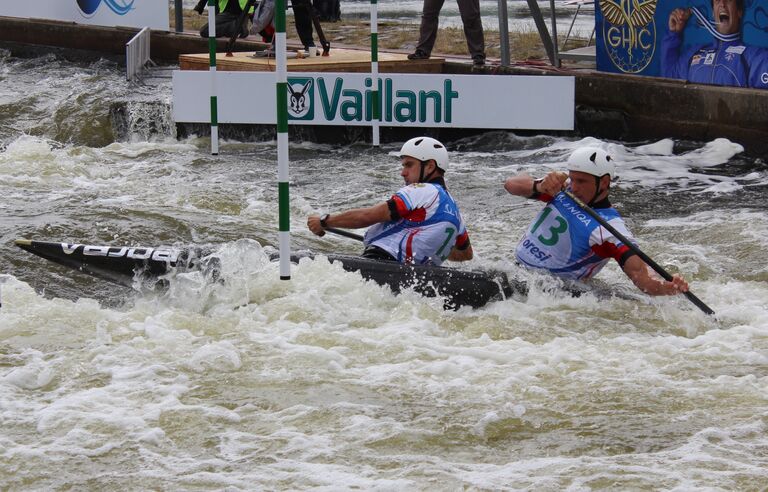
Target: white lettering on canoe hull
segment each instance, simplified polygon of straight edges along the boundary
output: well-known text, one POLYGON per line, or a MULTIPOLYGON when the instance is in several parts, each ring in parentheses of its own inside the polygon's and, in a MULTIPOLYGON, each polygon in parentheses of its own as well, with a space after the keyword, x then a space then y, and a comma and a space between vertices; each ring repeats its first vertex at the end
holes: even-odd
POLYGON ((174 263, 178 260, 179 252, 174 250, 169 250, 141 247, 121 247, 97 246, 77 244, 61 243, 62 251, 67 255, 73 255, 81 246, 83 256, 95 256, 117 258, 125 258, 135 260, 146 260, 150 259, 156 261, 174 263))

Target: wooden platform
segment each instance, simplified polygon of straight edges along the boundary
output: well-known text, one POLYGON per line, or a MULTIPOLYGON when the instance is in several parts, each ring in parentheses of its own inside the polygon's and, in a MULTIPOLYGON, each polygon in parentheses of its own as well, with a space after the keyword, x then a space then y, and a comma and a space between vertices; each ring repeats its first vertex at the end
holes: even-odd
MULTIPOLYGON (((328 57, 321 56, 302 58, 297 58, 297 51, 288 51, 287 67, 289 71, 314 72, 370 72, 370 51, 332 48, 328 57)), ((425 60, 407 60, 407 54, 379 53, 379 73, 443 73, 444 58, 432 58, 425 60)), ((216 63, 218 71, 275 71, 275 59, 261 56, 254 58, 254 52, 234 52, 230 58, 224 53, 217 53, 216 63)), ((209 53, 201 54, 187 54, 179 56, 180 70, 209 70, 209 53)))

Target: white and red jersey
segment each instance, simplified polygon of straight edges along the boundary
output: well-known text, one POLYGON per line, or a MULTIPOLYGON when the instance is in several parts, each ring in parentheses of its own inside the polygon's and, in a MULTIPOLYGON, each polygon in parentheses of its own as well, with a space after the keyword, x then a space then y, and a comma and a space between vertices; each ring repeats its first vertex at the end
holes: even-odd
POLYGON ((365 246, 376 246, 384 250, 401 263, 428 264, 440 265, 447 257, 455 245, 461 249, 468 246, 469 237, 464 223, 454 200, 442 185, 442 180, 432 182, 411 184, 402 188, 388 201, 394 220, 375 224, 367 230, 364 240, 365 246))
MULTIPOLYGON (((516 253, 517 261, 528 267, 544 269, 556 276, 572 279, 588 279, 600 271, 612 257, 622 265, 633 253, 631 249, 603 227, 565 194, 561 192, 553 197, 543 194, 537 199, 549 202, 528 229, 517 247, 516 253)), ((595 211, 614 228, 628 239, 635 242, 618 212, 607 201, 594 206, 595 211)))

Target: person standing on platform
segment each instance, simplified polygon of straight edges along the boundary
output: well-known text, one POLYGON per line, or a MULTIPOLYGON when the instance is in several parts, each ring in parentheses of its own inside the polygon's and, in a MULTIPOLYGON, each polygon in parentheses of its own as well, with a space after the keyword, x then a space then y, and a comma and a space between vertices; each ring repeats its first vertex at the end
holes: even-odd
MULTIPOLYGON (((457 0, 458 5, 469 52, 472 58, 474 66, 483 66, 486 59, 483 28, 481 20, 479 0, 457 0)), ((420 60, 429 59, 436 40, 438 31, 439 15, 445 0, 424 0, 419 40, 414 53, 408 55, 409 60, 420 60)))
MULTIPOLYGON (((246 6, 248 0, 218 0, 215 5, 216 13, 215 19, 216 25, 216 37, 230 38, 237 33, 239 37, 244 38, 248 36, 250 27, 250 20, 245 20, 241 26, 237 26, 243 10, 246 6)), ((202 16, 207 0, 200 0, 194 9, 202 16)), ((205 38, 209 38, 209 28, 207 22, 200 30, 201 37, 205 38)), ((254 11, 253 6, 249 10, 249 17, 253 15, 254 11)))
MULTIPOLYGON (((309 54, 310 48, 315 50, 315 44, 313 38, 312 13, 312 6, 309 0, 293 0, 292 5, 297 33, 304 47, 305 53, 309 54)), ((256 12, 253 24, 250 30, 251 34, 260 34, 265 42, 269 42, 273 39, 274 27, 275 0, 261 0, 256 12)))
POLYGON ((305 52, 308 54, 311 49, 315 49, 315 44, 313 38, 312 13, 312 8, 311 0, 292 0, 291 4, 293 9, 296 29, 301 42, 303 44, 305 52))

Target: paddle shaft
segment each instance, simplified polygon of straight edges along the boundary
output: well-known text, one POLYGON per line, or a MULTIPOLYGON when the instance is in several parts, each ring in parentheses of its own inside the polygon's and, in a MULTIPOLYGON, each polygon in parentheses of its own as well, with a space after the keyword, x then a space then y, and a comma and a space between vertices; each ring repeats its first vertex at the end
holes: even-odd
POLYGON ((353 239, 358 241, 363 242, 364 240, 363 236, 341 229, 333 228, 329 227, 324 229, 327 232, 353 239))
MULTIPOLYGON (((605 228, 635 253, 647 264, 667 281, 672 281, 672 277, 669 273, 613 227, 602 217, 590 207, 581 200, 572 194, 570 191, 564 190, 565 194, 605 228)), ((709 315, 715 314, 714 311, 690 291, 687 291, 682 293, 694 304, 705 313, 709 315)))

